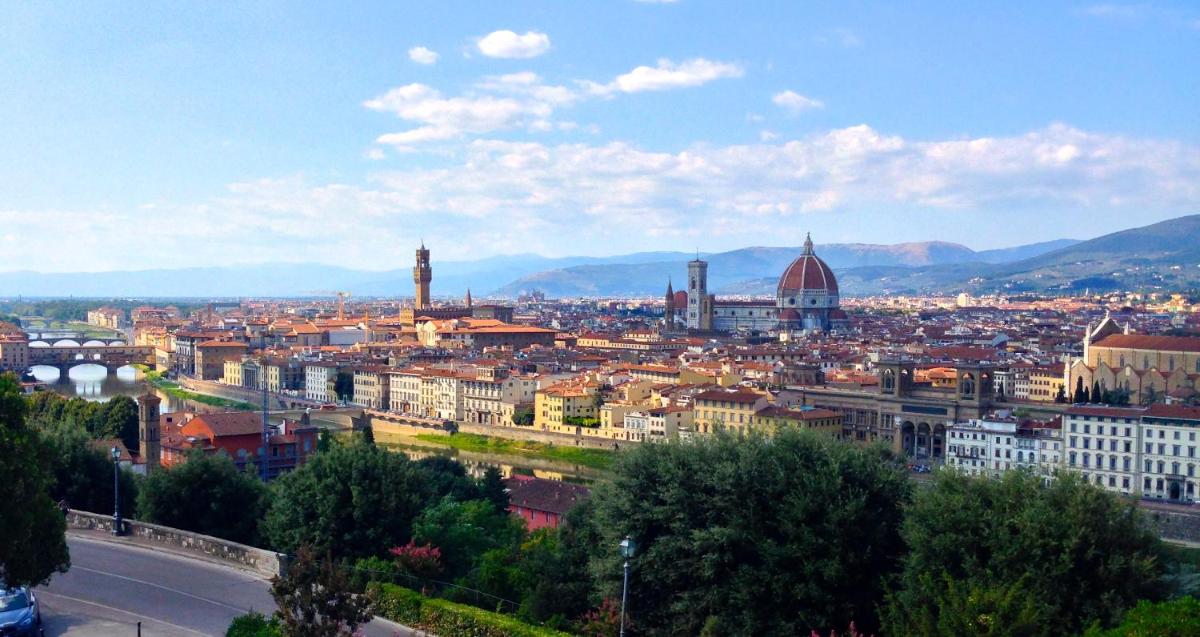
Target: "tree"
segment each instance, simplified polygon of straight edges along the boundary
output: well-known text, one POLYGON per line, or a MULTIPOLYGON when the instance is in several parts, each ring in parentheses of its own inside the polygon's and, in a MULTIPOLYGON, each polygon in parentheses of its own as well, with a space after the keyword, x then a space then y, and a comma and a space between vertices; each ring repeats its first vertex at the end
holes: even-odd
POLYGON ((467 474, 466 469, 462 464, 447 456, 439 455, 432 455, 419 460, 415 463, 419 469, 425 473, 427 483, 431 492, 439 497, 447 495, 461 501, 477 499, 481 497, 478 484, 467 474))
MULTIPOLYGON (((113 462, 109 454, 99 448, 81 430, 60 428, 43 433, 52 460, 50 467, 53 478, 49 495, 56 502, 65 500, 72 508, 97 513, 111 514, 113 510, 113 462)), ((138 483, 130 471, 122 469, 119 474, 122 516, 133 518, 137 499, 138 483)))
POLYGON ((568 511, 562 524, 557 529, 545 528, 534 531, 522 545, 517 566, 520 608, 517 614, 527 621, 543 623, 559 623, 582 616, 590 607, 591 581, 589 570, 590 555, 599 541, 598 533, 592 523, 593 510, 589 501, 585 500, 568 511))
POLYGON ((481 498, 491 502, 497 512, 507 512, 510 501, 507 488, 500 472, 496 467, 489 466, 479 481, 479 493, 481 498))
POLYGON ((136 402, 129 396, 119 395, 104 403, 101 412, 102 422, 98 424, 95 434, 97 438, 119 438, 128 449, 137 449, 139 445, 139 431, 138 410, 136 402))
POLYGON ((1123 621, 1113 629, 1104 631, 1094 626, 1086 632, 1084 637, 1192 637, 1200 634, 1200 601, 1192 597, 1183 597, 1172 601, 1155 603, 1144 600, 1138 603, 1137 607, 1127 613, 1123 621))
POLYGON ((359 443, 332 446, 330 450, 312 455, 304 465, 274 481, 271 503, 261 528, 270 547, 282 552, 293 552, 305 544, 320 554, 330 553, 338 560, 386 555, 387 549, 405 544, 411 539, 412 520, 436 497, 427 473, 403 455, 359 443))
POLYGON ((524 535, 524 521, 505 512, 497 512, 492 502, 484 500, 458 501, 446 498, 435 505, 423 511, 413 524, 413 539, 418 544, 428 544, 438 548, 441 553, 441 562, 448 579, 467 575, 476 565, 483 554, 490 550, 500 548, 515 549, 524 535))
POLYGON ((269 618, 258 612, 252 611, 251 612, 235 617, 227 631, 224 637, 281 637, 281 629, 277 618, 269 618))
POLYGON ((362 439, 363 443, 371 446, 375 446, 375 440, 372 426, 368 424, 362 431, 362 439))
POLYGON ((1144 526, 1136 507, 1086 483, 1073 474, 1062 475, 1047 487, 1039 476, 1022 472, 1008 472, 1000 479, 970 477, 950 471, 937 473, 931 488, 919 493, 904 522, 904 538, 909 548, 899 586, 889 598, 885 612, 890 634, 961 635, 981 613, 1006 620, 1012 626, 1034 626, 1028 630, 1007 632, 996 629, 985 634, 1051 635, 1074 634, 1095 622, 1110 626, 1135 600, 1160 595, 1160 540, 1144 526))
POLYGON ((301 546, 298 551, 285 576, 272 578, 271 593, 279 609, 277 615, 281 621, 283 637, 350 637, 359 625, 368 622, 372 618, 367 597, 355 593, 345 572, 329 554, 319 561, 309 547, 301 546))
POLYGON ((1076 388, 1072 398, 1072 403, 1084 403, 1088 402, 1087 393, 1082 376, 1078 376, 1077 379, 1076 388))
POLYGON ((8 373, 0 375, 0 500, 3 504, 3 512, 0 516, 0 580, 9 586, 43 584, 54 572, 65 572, 70 564, 65 535, 65 519, 48 493, 52 479, 48 467, 52 461, 49 450, 36 431, 25 423, 27 405, 16 377, 8 373))
POLYGON ((1054 399, 1055 403, 1061 404, 1066 402, 1066 398, 1063 386, 1059 385, 1057 389, 1054 399))
POLYGON ((138 516, 144 521, 218 537, 236 542, 253 545, 258 543, 257 526, 267 506, 267 487, 249 471, 239 471, 230 458, 223 453, 207 455, 197 450, 192 452, 183 464, 156 471, 145 480, 138 495, 138 516))
POLYGON ((535 416, 534 411, 532 407, 526 407, 513 412, 512 420, 514 425, 523 426, 529 426, 533 424, 535 416))
POLYGON ((1090 392, 1087 387, 1084 387, 1082 391, 1081 397, 1077 397, 1076 402, 1085 404, 1091 402, 1090 392))
POLYGON ((622 566, 617 544, 628 534, 638 546, 631 573, 629 611, 647 635, 699 634, 709 621, 738 628, 744 634, 799 634, 847 626, 851 620, 874 627, 876 608, 900 566, 902 510, 912 487, 898 460, 881 447, 858 448, 809 432, 786 428, 775 437, 720 435, 692 442, 641 446, 617 457, 614 479, 593 491, 595 541, 591 563, 600 598, 620 595, 622 566))
POLYGON ((1095 404, 1100 404, 1103 400, 1103 393, 1100 385, 1099 380, 1095 380, 1093 384, 1090 396, 1091 396, 1091 402, 1095 404))

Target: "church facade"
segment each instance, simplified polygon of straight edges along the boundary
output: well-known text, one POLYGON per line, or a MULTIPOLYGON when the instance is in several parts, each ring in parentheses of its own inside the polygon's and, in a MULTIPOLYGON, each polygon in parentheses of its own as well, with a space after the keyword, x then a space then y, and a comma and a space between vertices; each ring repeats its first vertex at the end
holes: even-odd
MULTIPOLYGON (((781 274, 774 299, 752 300, 718 299, 707 291, 708 263, 698 258, 688 263, 688 282, 683 319, 686 328, 693 331, 746 332, 768 332, 785 333, 805 331, 828 331, 846 328, 847 316, 840 308, 838 284, 832 270, 815 254, 811 237, 805 240, 803 253, 781 274)), ((675 314, 680 308, 680 296, 668 283, 666 323, 673 327, 675 314)))

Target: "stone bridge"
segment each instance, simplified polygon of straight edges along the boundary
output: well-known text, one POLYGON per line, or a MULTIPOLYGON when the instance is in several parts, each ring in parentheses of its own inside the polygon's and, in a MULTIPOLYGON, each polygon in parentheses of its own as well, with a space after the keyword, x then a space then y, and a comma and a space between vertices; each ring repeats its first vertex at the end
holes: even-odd
POLYGON ((42 333, 33 332, 28 334, 31 347, 42 347, 46 346, 53 347, 103 346, 126 345, 125 337, 121 336, 101 337, 91 337, 83 334, 75 333, 50 332, 42 333))
POLYGON ((149 346, 129 346, 122 343, 113 345, 89 344, 42 346, 31 345, 29 349, 29 364, 54 366, 63 371, 80 364, 97 364, 113 369, 132 364, 154 365, 154 348, 149 346))

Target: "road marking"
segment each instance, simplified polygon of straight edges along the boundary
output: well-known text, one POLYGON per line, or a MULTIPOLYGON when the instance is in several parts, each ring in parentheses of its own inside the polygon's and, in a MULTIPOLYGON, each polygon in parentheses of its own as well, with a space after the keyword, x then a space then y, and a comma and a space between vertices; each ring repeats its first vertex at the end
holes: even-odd
POLYGON ((269 581, 269 579, 247 567, 239 566, 223 562, 216 559, 208 559, 198 555, 167 550, 157 547, 105 538, 98 538, 71 532, 69 529, 67 535, 70 540, 96 545, 115 546, 135 552, 150 554, 158 558, 188 563, 194 567, 239 574, 248 578, 239 582, 246 583, 260 581, 269 581))
POLYGON ((66 595, 43 590, 37 590, 38 596, 43 597, 59 598, 75 602, 105 609, 111 611, 128 615, 140 619, 161 624, 173 628, 206 637, 210 637, 210 634, 155 618, 119 608, 66 595))
POLYGON ((78 570, 137 583, 172 592, 184 596, 235 611, 240 612, 246 612, 248 609, 237 607, 170 587, 143 580, 80 566, 73 566, 71 570, 78 570))

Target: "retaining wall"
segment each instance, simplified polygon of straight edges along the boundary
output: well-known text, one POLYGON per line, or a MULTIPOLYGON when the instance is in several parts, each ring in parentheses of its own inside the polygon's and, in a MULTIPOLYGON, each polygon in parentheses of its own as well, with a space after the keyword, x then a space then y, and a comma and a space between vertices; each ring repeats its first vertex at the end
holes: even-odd
POLYGON ((1142 515, 1159 533, 1164 540, 1176 540, 1194 543, 1200 543, 1200 511, 1169 511, 1145 508, 1142 515))
MULTIPOLYGON (((287 559, 285 555, 209 536, 158 525, 131 520, 123 520, 123 529, 125 536, 145 542, 171 547, 201 556, 226 562, 236 566, 254 571, 266 577, 286 574, 287 559)), ((113 517, 83 511, 69 510, 67 517, 67 528, 103 531, 111 533, 113 529, 113 517)))

